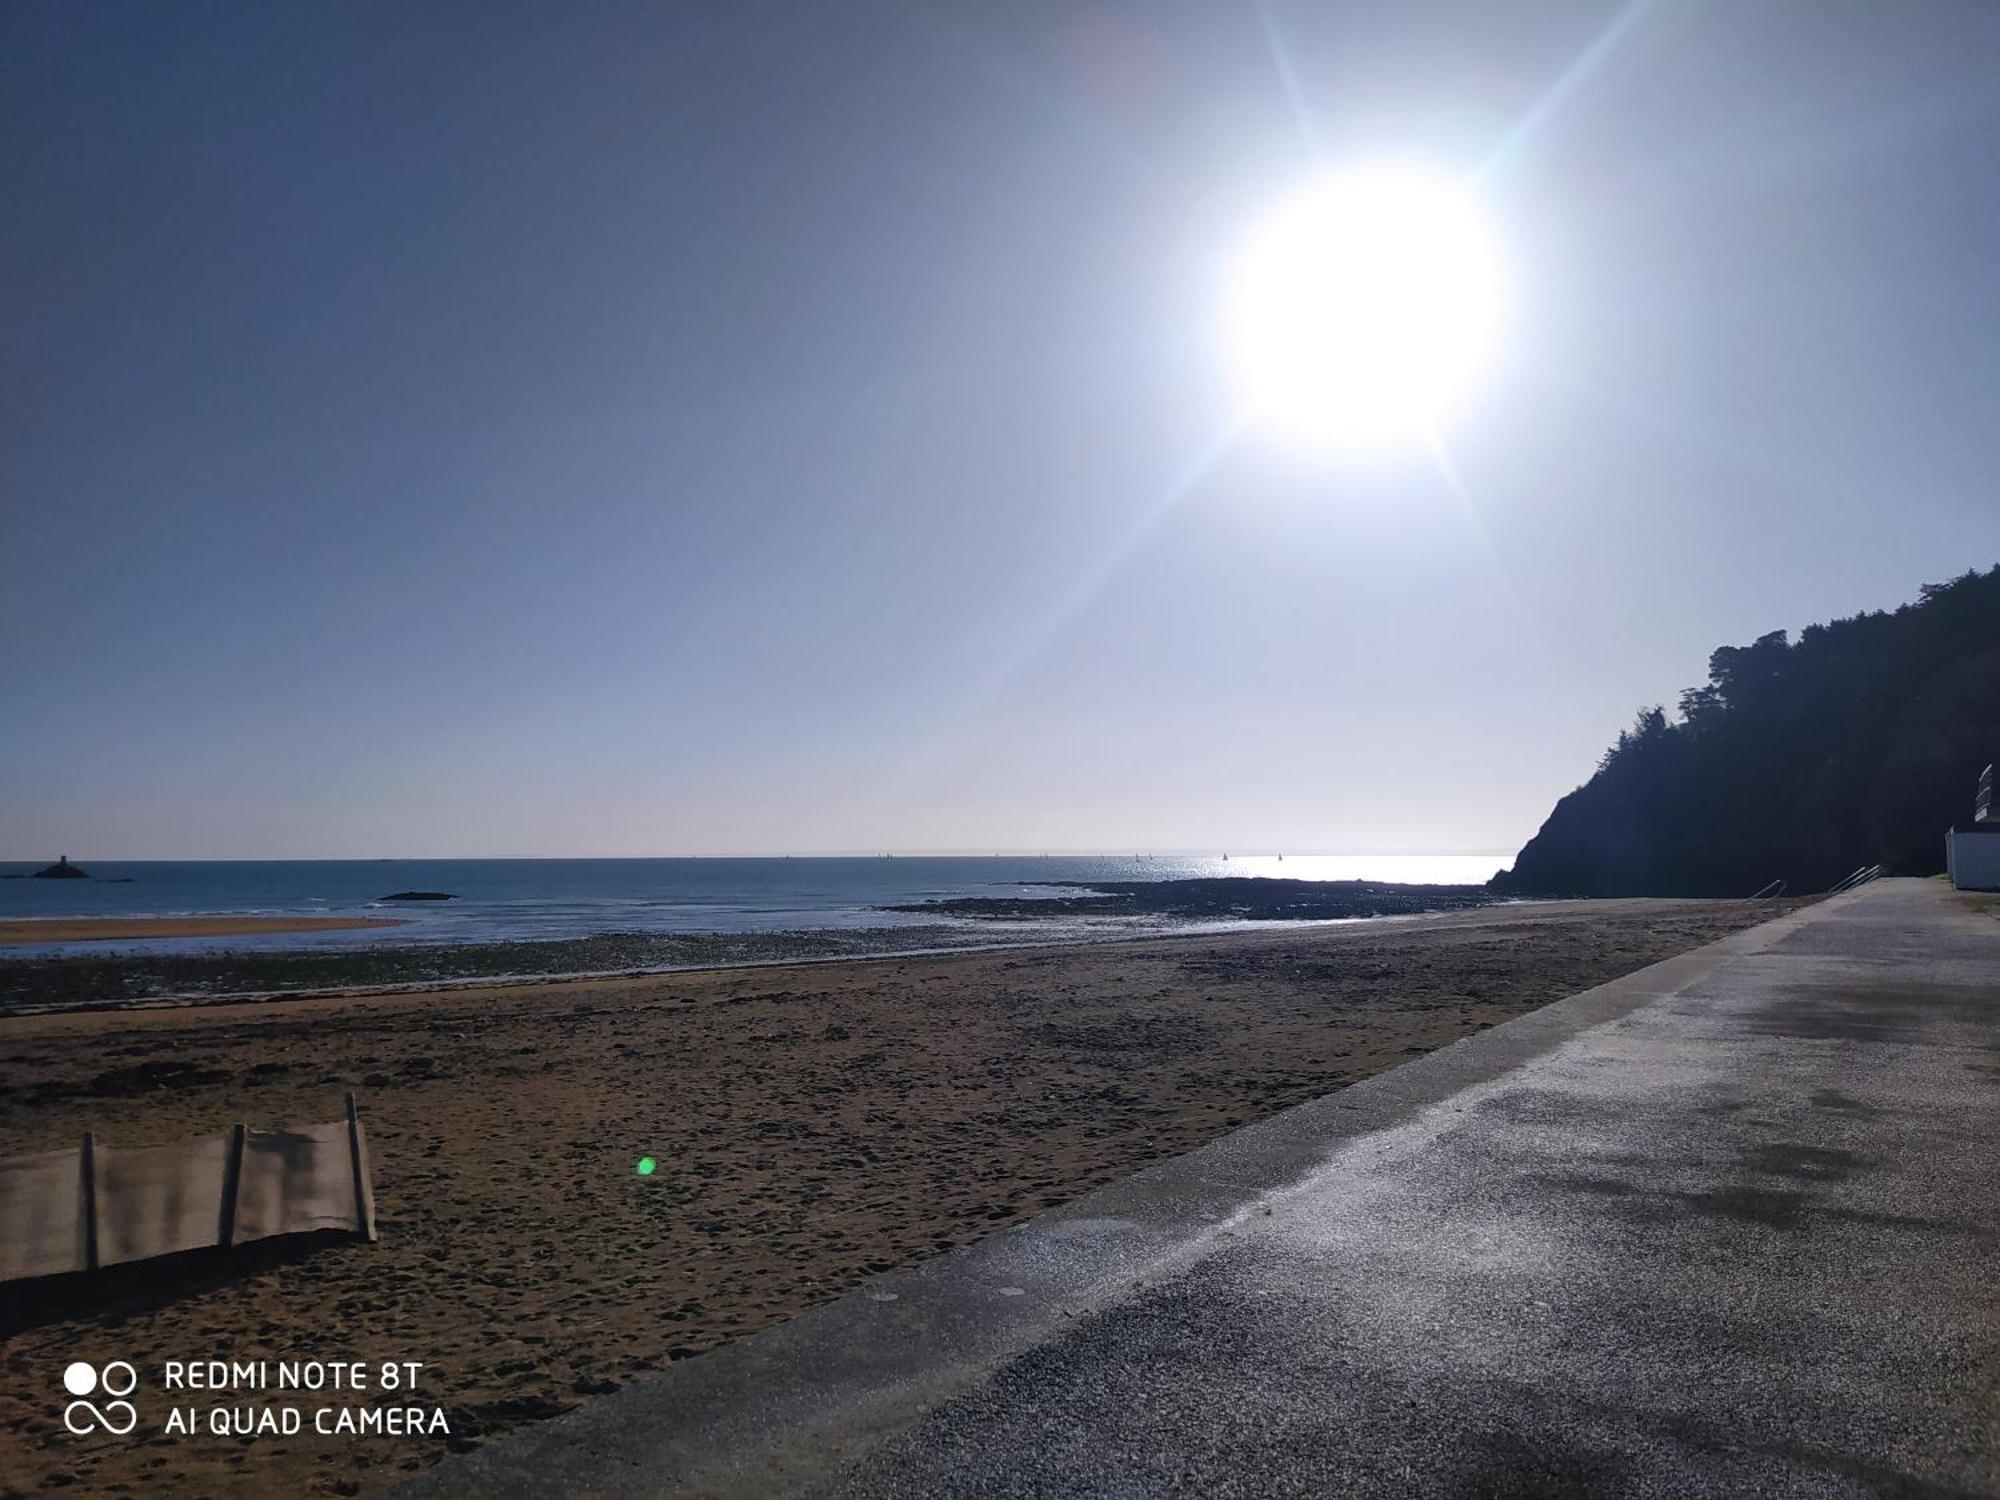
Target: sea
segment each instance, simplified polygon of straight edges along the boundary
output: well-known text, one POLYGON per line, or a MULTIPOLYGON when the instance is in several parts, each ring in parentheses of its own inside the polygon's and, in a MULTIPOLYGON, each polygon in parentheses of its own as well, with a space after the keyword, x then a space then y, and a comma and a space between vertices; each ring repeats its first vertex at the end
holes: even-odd
MULTIPOLYGON (((117 943, 121 950, 297 948, 389 943, 453 943, 576 938, 608 933, 766 933, 893 927, 940 921, 936 916, 884 911, 885 906, 956 897, 1052 897, 1066 893, 1047 884, 1234 876, 1436 884, 1481 884, 1510 861, 1499 854, 1342 855, 1233 853, 1229 855, 1045 855, 582 859, 431 859, 125 862, 73 857, 92 879, 52 881, 24 878, 51 861, 0 863, 0 918, 255 915, 397 917, 408 925, 393 928, 117 943), (383 898, 412 889, 450 893, 451 901, 406 903, 383 898)), ((36 945, 0 949, 6 958, 79 950, 80 945, 36 945)))

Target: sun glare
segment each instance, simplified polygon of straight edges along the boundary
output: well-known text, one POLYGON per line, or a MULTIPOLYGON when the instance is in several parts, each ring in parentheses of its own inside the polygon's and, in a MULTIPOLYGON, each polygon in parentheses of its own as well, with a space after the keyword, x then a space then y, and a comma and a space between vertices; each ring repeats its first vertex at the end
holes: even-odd
POLYGON ((1471 195, 1447 179, 1412 170, 1368 169, 1328 176, 1279 207, 1255 232, 1237 267, 1228 310, 1231 354, 1251 420, 1311 443, 1341 449, 1376 448, 1426 439, 1478 381, 1492 360, 1501 321, 1503 282, 1497 235, 1471 195))

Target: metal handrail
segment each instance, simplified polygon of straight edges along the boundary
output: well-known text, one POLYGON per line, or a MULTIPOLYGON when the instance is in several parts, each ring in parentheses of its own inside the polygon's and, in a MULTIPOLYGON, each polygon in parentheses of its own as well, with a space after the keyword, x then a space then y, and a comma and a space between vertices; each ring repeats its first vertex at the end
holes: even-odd
POLYGON ((1787 881, 1781 878, 1772 881, 1753 895, 1749 900, 1758 900, 1783 896, 1787 887, 1787 881))

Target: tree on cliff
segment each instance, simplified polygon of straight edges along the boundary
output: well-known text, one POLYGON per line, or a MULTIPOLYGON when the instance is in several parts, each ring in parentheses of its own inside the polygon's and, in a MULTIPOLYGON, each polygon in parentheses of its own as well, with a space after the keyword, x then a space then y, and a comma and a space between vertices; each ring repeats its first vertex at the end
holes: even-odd
POLYGON ((1523 893, 1744 895, 1781 876, 1798 892, 1823 888, 1859 865, 1881 862, 1904 874, 1940 870, 1944 830, 1967 815, 1977 772, 2000 757, 2000 566, 1923 588, 1917 603, 1806 628, 1794 644, 1782 630, 1711 655, 1708 684, 1682 693, 1677 721, 1649 707, 1605 754, 1592 780, 1562 799, 1495 889, 1523 893))

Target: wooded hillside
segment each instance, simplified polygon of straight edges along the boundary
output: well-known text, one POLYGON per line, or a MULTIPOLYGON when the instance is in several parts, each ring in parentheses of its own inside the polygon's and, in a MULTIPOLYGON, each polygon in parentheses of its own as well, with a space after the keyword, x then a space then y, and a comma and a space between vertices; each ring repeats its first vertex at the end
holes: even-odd
POLYGON ((1915 604, 1807 627, 1793 643, 1783 630, 1712 653, 1707 684, 1681 694, 1677 719, 1660 707, 1647 708, 1606 753, 1590 781, 1562 799, 1495 888, 1508 893, 1746 895, 1781 877, 1794 893, 1822 889, 1858 866, 1881 861, 1900 874, 1934 873, 1942 868, 1944 830, 1969 816, 1975 777, 2000 755, 2000 566, 1923 588, 1915 604))

